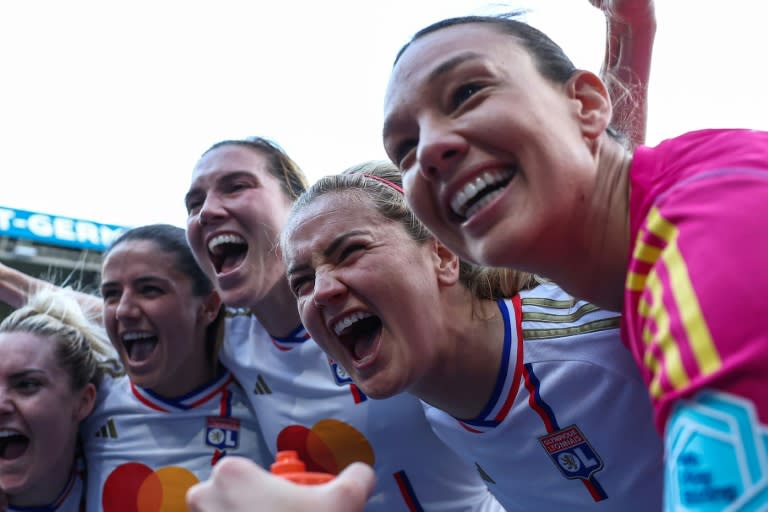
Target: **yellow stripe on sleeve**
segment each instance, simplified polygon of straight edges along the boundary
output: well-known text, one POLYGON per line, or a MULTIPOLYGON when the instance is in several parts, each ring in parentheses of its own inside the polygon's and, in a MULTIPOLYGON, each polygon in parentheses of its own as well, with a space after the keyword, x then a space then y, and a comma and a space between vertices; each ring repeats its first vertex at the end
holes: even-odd
POLYGON ((668 269, 670 277, 670 285, 680 317, 681 322, 685 330, 700 373, 705 376, 719 369, 722 363, 703 314, 695 291, 689 276, 684 258, 675 240, 665 250, 662 257, 668 269))
MULTIPOLYGON (((680 389, 689 383, 689 378, 683 365, 680 350, 671 332, 670 326, 671 322, 669 314, 663 305, 663 296, 664 292, 663 285, 656 272, 652 271, 648 276, 647 288, 651 295, 652 303, 643 308, 648 312, 646 318, 652 318, 657 331, 654 335, 648 327, 648 321, 642 333, 644 342, 647 346, 657 343, 662 354, 665 372, 668 380, 674 389, 680 389)), ((649 391, 654 398, 659 398, 663 392, 661 385, 662 371, 651 350, 645 350, 644 364, 651 370, 653 376, 650 385, 649 391)))

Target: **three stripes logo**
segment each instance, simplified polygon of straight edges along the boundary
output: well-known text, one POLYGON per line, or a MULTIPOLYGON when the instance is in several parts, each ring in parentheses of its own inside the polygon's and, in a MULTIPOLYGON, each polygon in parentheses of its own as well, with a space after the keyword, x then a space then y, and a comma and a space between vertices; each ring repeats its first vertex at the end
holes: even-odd
POLYGON ((118 439, 118 433, 116 428, 115 423, 113 418, 109 418, 109 420, 96 432, 95 437, 97 438, 114 439, 118 439))
POLYGON ((263 377, 259 374, 256 380, 255 387, 254 385, 253 393, 257 395, 261 395, 272 394, 272 390, 267 384, 263 377))

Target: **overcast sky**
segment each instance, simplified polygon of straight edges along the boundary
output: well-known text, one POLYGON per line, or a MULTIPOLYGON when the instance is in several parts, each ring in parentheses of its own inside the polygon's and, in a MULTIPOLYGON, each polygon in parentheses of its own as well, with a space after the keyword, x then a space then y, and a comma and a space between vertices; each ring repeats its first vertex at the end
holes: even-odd
MULTIPOLYGON (((597 72, 602 61, 604 26, 602 14, 585 0, 532 0, 489 4, 464 0, 273 0, 131 0, 6 1, 0 5, 0 205, 124 226, 161 221, 184 226, 183 198, 195 160, 211 143, 226 138, 263 134, 279 142, 314 180, 364 160, 384 157, 380 139, 383 91, 394 55, 416 29, 447 16, 483 13, 519 7, 531 8, 527 20, 550 34, 580 66, 597 72)), ((766 1, 752 0, 657 0, 658 27, 651 81, 648 143, 653 143, 695 128, 733 126, 768 129, 766 1)))

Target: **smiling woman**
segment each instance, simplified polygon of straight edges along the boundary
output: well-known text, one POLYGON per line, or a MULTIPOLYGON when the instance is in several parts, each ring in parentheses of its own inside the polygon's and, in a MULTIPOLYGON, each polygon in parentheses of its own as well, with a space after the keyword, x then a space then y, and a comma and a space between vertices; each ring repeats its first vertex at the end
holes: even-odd
POLYGON ((87 510, 117 511, 144 505, 153 510, 183 510, 186 491, 193 485, 208 478, 214 465, 225 455, 242 455, 265 465, 261 434, 244 392, 233 376, 218 363, 217 354, 223 317, 219 295, 192 256, 183 229, 168 225, 150 225, 131 229, 116 239, 105 254, 102 271, 103 322, 126 370, 128 376, 106 380, 94 411, 82 428, 88 467, 87 510))
POLYGON ((27 305, 15 311, 0 324, 0 488, 6 492, 11 509, 28 508, 73 512, 80 510, 83 491, 82 475, 78 472, 77 455, 78 429, 81 421, 89 415, 94 406, 97 386, 105 369, 113 367, 108 358, 112 355, 103 328, 86 318, 76 300, 65 290, 54 291, 46 289, 33 296, 27 305))
POLYGON ((281 241, 290 286, 297 298, 301 320, 319 346, 344 369, 365 394, 378 399, 412 395, 422 400, 427 420, 436 434, 469 464, 474 464, 499 502, 509 510, 601 510, 619 512, 659 510, 661 502, 661 442, 653 427, 651 409, 640 376, 619 339, 619 316, 572 297, 552 283, 541 283, 524 274, 475 267, 462 262, 431 235, 406 206, 397 169, 387 163, 370 163, 318 181, 296 201, 281 241))
POLYGON ((768 505, 765 482, 742 467, 765 467, 766 450, 754 448, 754 438, 768 426, 768 309, 760 291, 768 287, 765 259, 768 248, 768 132, 749 129, 699 129, 666 140, 654 147, 626 148, 613 129, 613 104, 604 82, 591 72, 576 68, 560 47, 541 31, 518 21, 499 17, 466 17, 442 20, 419 31, 401 51, 393 68, 387 93, 385 143, 389 155, 401 170, 407 200, 419 218, 448 246, 473 262, 535 272, 561 283, 570 293, 622 313, 623 341, 635 359, 652 402, 657 430, 666 438, 666 510, 758 510, 768 505), (499 173, 508 178, 498 184, 485 178, 499 173))

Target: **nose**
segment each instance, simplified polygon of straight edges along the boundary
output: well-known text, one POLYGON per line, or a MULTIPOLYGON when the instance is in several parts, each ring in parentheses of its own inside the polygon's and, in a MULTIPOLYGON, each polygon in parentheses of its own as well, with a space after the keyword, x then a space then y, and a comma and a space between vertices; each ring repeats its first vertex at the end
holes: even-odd
POLYGON ((338 301, 343 297, 347 289, 343 282, 342 282, 330 272, 317 272, 315 278, 313 300, 316 305, 322 306, 326 306, 338 301))
POLYGON ((8 392, 7 388, 4 386, 0 388, 0 415, 6 415, 11 414, 14 410, 14 405, 8 392))
POLYGON ((468 143, 464 137, 444 123, 429 122, 423 124, 419 136, 419 144, 417 150, 417 158, 422 175, 426 178, 432 180, 452 172, 468 151, 468 143))
POLYGON ((120 299, 115 310, 115 319, 120 320, 134 318, 138 317, 138 309, 129 292, 124 292, 120 297, 120 299))
POLYGON ((208 194, 205 199, 198 213, 199 222, 203 225, 207 225, 222 217, 227 213, 223 206, 223 203, 216 194, 208 194))

